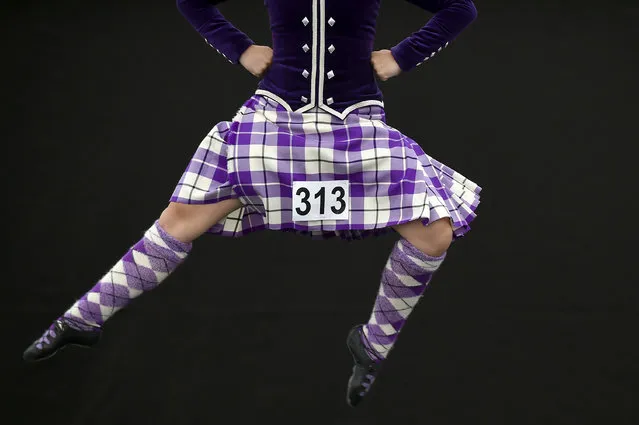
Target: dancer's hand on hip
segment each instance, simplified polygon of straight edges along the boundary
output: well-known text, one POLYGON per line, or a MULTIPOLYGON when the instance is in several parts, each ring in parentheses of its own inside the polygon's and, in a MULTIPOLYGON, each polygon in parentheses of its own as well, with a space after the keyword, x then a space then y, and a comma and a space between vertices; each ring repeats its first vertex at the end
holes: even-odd
POLYGON ((252 45, 244 51, 239 60, 240 64, 248 71, 256 77, 262 77, 272 63, 273 51, 269 46, 252 45))
POLYGON ((390 50, 381 50, 372 52, 371 63, 379 79, 385 81, 400 74, 401 73, 401 69, 392 54, 390 50))

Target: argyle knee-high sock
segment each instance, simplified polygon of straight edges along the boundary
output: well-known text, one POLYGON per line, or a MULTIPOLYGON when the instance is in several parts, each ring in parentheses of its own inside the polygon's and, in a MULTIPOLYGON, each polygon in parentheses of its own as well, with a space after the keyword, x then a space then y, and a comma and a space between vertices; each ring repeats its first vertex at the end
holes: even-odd
POLYGON ((154 225, 146 231, 142 239, 129 249, 122 259, 116 263, 94 287, 77 301, 62 317, 73 327, 84 329, 102 326, 111 316, 124 307, 133 299, 142 294, 155 288, 163 281, 184 261, 191 249, 191 244, 178 241, 161 228, 157 220, 154 225))
POLYGON ((373 360, 380 361, 386 358, 408 317, 419 300, 434 274, 445 258, 445 254, 439 257, 431 257, 425 254, 404 239, 400 239, 394 247, 382 274, 382 279, 378 294, 376 298, 374 309, 368 323, 363 326, 363 341, 369 355, 373 360))

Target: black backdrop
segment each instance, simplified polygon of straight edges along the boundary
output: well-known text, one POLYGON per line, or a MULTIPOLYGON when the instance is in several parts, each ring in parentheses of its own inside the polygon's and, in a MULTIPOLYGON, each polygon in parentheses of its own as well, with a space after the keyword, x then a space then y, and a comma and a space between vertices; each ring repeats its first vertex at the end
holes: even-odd
MULTIPOLYGON (((384 84, 389 123, 419 141, 427 152, 479 182, 485 189, 474 230, 451 249, 449 258, 410 320, 370 397, 354 411, 345 404, 345 387, 351 364, 343 342, 349 327, 367 319, 378 285, 379 274, 395 238, 391 235, 361 242, 315 241, 288 234, 264 232, 233 240, 208 235, 197 241, 191 259, 157 290, 110 320, 98 350, 69 349, 49 361, 34 365, 22 365, 20 352, 122 255, 159 214, 201 138, 218 121, 229 119, 255 88, 255 79, 208 48, 170 2, 7 1, 2 11, 4 191, 5 261, 1 301, 3 424, 158 424, 247 423, 451 425, 482 424, 639 424, 637 347, 638 301, 635 236, 637 203, 636 141, 639 8, 630 1, 478 1, 479 19, 434 62, 384 84)), ((379 20, 377 48, 389 47, 425 22, 429 15, 405 2, 386 0, 379 20)), ((267 17, 260 0, 236 0, 223 5, 222 12, 259 43, 270 43, 267 17)))

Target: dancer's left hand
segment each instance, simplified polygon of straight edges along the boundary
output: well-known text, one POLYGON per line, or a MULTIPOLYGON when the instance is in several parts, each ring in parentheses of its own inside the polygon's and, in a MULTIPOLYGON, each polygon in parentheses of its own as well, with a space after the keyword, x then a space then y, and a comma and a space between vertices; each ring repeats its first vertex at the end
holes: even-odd
POLYGON ((372 52, 371 63, 379 79, 385 81, 400 74, 401 73, 401 69, 392 54, 390 50, 381 50, 372 52))
POLYGON ((240 64, 252 74, 257 77, 262 77, 271 65, 273 58, 273 49, 267 46, 251 45, 241 56, 239 60, 240 64))

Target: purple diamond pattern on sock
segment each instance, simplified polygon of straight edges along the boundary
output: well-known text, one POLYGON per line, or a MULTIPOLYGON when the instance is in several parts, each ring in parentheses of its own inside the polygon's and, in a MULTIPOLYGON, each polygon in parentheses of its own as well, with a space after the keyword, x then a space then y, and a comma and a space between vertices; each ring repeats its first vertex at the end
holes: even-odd
POLYGON ((410 314, 437 270, 445 258, 445 254, 440 257, 429 257, 404 239, 400 239, 394 247, 382 275, 382 280, 376 300, 374 309, 368 323, 362 327, 363 333, 362 338, 365 346, 372 359, 379 360, 386 358, 397 339, 398 335, 410 314))
POLYGON ((157 221, 152 227, 145 232, 144 237, 133 246, 104 276, 96 285, 73 305, 63 316, 70 323, 78 327, 83 325, 96 326, 102 326, 111 316, 124 307, 133 299, 142 294, 155 288, 163 281, 184 261, 191 249, 192 245, 178 241, 163 230, 157 221))

